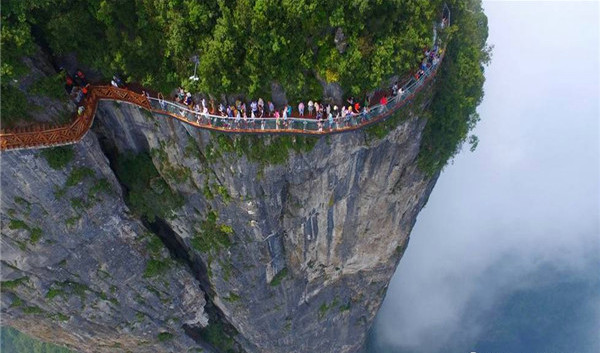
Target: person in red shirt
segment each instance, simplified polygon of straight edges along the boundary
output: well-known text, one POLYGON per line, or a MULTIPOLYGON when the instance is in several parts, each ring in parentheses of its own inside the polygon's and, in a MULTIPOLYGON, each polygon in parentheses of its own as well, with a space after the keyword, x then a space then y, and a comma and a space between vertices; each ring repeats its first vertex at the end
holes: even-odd
POLYGON ((381 111, 386 111, 387 109, 387 105, 388 101, 386 96, 384 94, 380 100, 381 107, 381 111))

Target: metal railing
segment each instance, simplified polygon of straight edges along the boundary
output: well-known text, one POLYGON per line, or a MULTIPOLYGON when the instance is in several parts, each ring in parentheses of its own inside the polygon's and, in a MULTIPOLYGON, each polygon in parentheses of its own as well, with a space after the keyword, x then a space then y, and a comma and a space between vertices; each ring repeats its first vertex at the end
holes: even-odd
POLYGON ((158 98, 150 97, 149 101, 153 113, 172 116, 197 127, 224 132, 239 133, 284 133, 319 135, 346 131, 358 129, 384 119, 396 111, 411 99, 435 74, 441 62, 441 57, 435 64, 426 69, 418 79, 412 78, 403 85, 396 96, 392 96, 385 105, 378 104, 365 108, 359 113, 351 113, 345 116, 340 115, 336 116, 331 120, 324 116, 321 120, 313 118, 293 116, 284 118, 266 117, 254 117, 226 116, 201 112, 190 108, 180 103, 158 98))
MULTIPOLYGON (((142 95, 129 90, 110 86, 91 86, 88 95, 83 101, 84 111, 70 123, 62 126, 52 126, 48 124, 40 124, 9 130, 0 130, 0 150, 41 148, 76 143, 83 138, 92 125, 98 102, 102 100, 122 101, 134 104, 155 114, 174 118, 200 128, 228 133, 273 134, 296 134, 323 135, 355 130, 386 119, 408 102, 434 77, 445 55, 445 47, 440 55, 418 78, 412 77, 404 82, 396 96, 392 96, 385 105, 378 104, 365 108, 359 113, 351 113, 345 116, 335 116, 332 121, 326 115, 321 119, 293 116, 284 118, 266 117, 255 118, 249 117, 244 118, 218 115, 196 111, 180 103, 142 95)), ((443 15, 446 19, 445 27, 450 26, 450 9, 444 4, 443 15)), ((433 30, 442 29, 442 24, 436 24, 433 30)), ((435 35, 436 42, 439 42, 439 36, 435 35)))

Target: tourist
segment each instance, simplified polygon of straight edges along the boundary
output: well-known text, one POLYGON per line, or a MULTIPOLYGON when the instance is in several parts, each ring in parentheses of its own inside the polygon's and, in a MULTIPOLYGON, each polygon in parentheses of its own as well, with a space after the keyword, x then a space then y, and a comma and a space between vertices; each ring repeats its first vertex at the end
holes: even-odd
POLYGON ((322 126, 323 128, 322 119, 322 113, 319 109, 316 114, 317 124, 319 133, 320 132, 322 132, 322 126))
POLYGON ((280 118, 279 111, 277 110, 275 110, 274 113, 276 121, 276 129, 279 129, 280 122, 280 118))
POLYGON ((260 109, 263 109, 264 107, 264 100, 261 98, 259 98, 258 101, 258 105, 260 109))
POLYGON ((116 85, 115 87, 123 88, 124 86, 124 85, 121 79, 117 75, 113 75, 112 80, 113 81, 114 81, 116 85))
POLYGON ((187 92, 184 100, 184 104, 189 107, 190 106, 193 104, 192 97, 190 92, 187 92))
POLYGON ((298 106, 299 116, 302 117, 304 116, 304 109, 305 107, 303 102, 300 102, 298 106))
POLYGON ((258 106, 257 102, 253 100, 250 105, 251 106, 251 110, 253 114, 256 114, 257 110, 258 110, 258 106))
POLYGON ((78 81, 79 86, 83 86, 87 85, 87 81, 83 72, 79 69, 77 69, 75 77, 76 81, 78 81))
POLYGON ((350 121, 352 116, 353 116, 352 107, 353 106, 349 106, 347 110, 347 114, 345 119, 344 120, 345 126, 349 126, 350 121))
POLYGON ((270 101, 268 101, 268 104, 269 116, 273 116, 274 112, 275 112, 275 108, 273 103, 270 101))
POLYGON ((237 110, 236 108, 237 114, 236 112, 235 124, 237 129, 241 128, 240 127, 240 125, 241 115, 240 110, 237 110))
POLYGON ((309 116, 312 116, 314 105, 313 101, 311 100, 309 100, 308 105, 308 110, 309 116))
POLYGON ((67 74, 66 78, 65 89, 67 93, 68 94, 70 95, 73 91, 73 80, 70 75, 67 74))
POLYGON ((210 120, 208 116, 209 114, 208 108, 205 106, 203 109, 203 120, 206 121, 208 120, 208 124, 210 125, 210 120))
MULTIPOLYGON (((289 110, 287 105, 283 110, 282 112, 283 116, 283 126, 286 127, 287 127, 288 114, 289 110)), ((291 107, 290 105, 289 107, 291 107)))
POLYGON ((380 100, 380 106, 381 104, 380 112, 388 111, 387 110, 387 106, 388 100, 386 96, 384 95, 383 95, 380 100))
POLYGON ((162 94, 163 93, 159 93, 157 97, 158 97, 159 101, 159 103, 163 111, 166 111, 166 103, 162 94))
POLYGON ((333 129, 333 125, 334 121, 333 120, 333 116, 331 112, 331 110, 328 114, 328 118, 329 128, 331 132, 333 129))

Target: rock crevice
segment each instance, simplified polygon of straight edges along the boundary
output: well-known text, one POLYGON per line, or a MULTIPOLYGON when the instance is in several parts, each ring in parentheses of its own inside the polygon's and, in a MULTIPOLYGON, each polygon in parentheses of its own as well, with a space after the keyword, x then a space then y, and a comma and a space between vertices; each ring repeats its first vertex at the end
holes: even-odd
POLYGON ((406 246, 410 231, 437 178, 424 175, 415 165, 425 121, 414 116, 402 121, 382 139, 370 138, 364 130, 318 139, 311 150, 291 149, 285 163, 267 164, 247 150, 298 143, 294 137, 254 139, 244 136, 231 137, 203 131, 160 117, 154 117, 132 105, 102 102, 93 129, 79 145, 74 145, 75 158, 61 170, 52 169, 38 151, 13 151, 2 154, 2 226, 3 278, 14 281, 25 276, 30 277, 2 293, 2 312, 8 323, 40 337, 88 352, 131 351, 187 351, 196 347, 210 351, 281 352, 359 352, 366 334, 383 299, 387 285, 406 246), (125 203, 128 190, 122 188, 114 170, 117 157, 125 155, 148 153, 161 179, 182 201, 170 216, 148 221, 125 203), (111 189, 90 198, 90 191, 103 178, 111 189), (65 187, 73 172, 90 169, 74 186, 65 187), (28 238, 35 226, 43 230, 42 238, 33 244, 28 238), (86 287, 61 288, 63 281, 77 282, 86 287), (36 306, 43 312, 26 313, 25 307, 36 306), (43 331, 53 326, 56 335, 49 337, 43 331), (49 290, 65 292, 48 298, 49 290), (20 226, 11 220, 21 220, 27 227, 20 226), (54 326, 59 312, 63 320, 54 326), (34 317, 37 324, 26 324, 34 317))

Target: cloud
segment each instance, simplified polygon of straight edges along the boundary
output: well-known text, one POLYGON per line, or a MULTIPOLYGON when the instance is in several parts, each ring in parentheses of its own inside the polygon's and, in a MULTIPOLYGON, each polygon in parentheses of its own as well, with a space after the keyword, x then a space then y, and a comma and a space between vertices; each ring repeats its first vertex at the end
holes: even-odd
MULTIPOLYGON (((599 112, 598 2, 484 2, 489 21, 491 42, 495 47, 492 63, 486 73, 485 98, 479 110, 482 120, 475 132, 481 141, 475 153, 464 152, 442 174, 426 208, 422 212, 411 237, 411 242, 399 266, 377 320, 372 344, 382 353, 391 346, 390 352, 427 352, 446 351, 447 347, 468 347, 486 328, 486 318, 517 293, 545 288, 560 280, 589 280, 600 288, 597 270, 600 263, 600 233, 599 112)), ((585 318, 599 318, 600 290, 597 295, 583 304, 593 309, 585 318)), ((594 349, 600 344, 594 334, 590 334, 589 342, 594 349)), ((597 334, 599 326, 589 322, 585 328, 597 334)))

